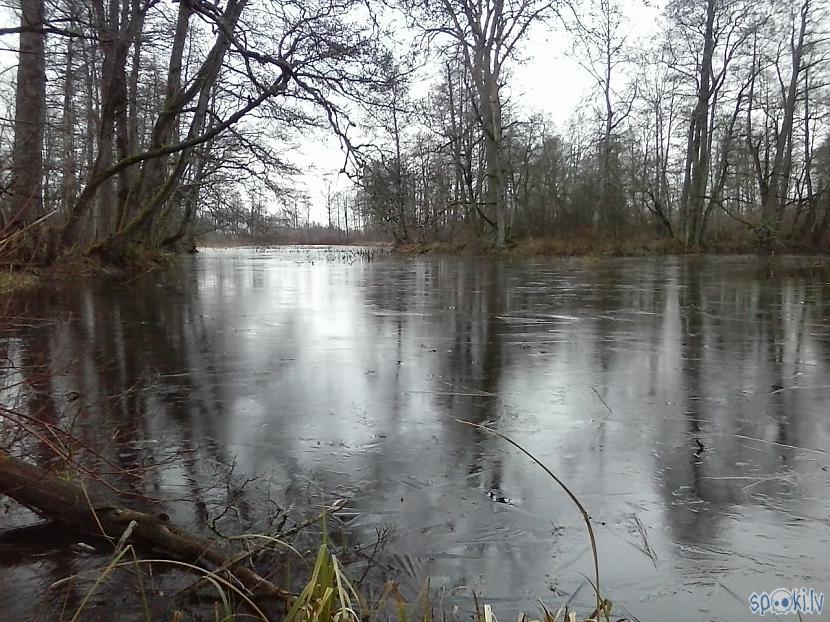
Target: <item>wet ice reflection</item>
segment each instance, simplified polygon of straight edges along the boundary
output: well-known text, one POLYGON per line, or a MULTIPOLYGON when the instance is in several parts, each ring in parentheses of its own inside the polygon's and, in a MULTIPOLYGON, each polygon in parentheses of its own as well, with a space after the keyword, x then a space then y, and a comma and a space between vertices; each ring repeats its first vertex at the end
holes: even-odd
MULTIPOLYGON (((15 350, 48 359, 59 376, 39 398, 57 400, 69 390, 84 396, 99 439, 117 438, 119 459, 127 466, 183 448, 196 450, 190 459, 156 474, 151 486, 164 493, 206 496, 214 465, 234 463, 238 475, 269 479, 281 504, 308 504, 309 491, 351 497, 353 539, 371 539, 377 526, 396 526, 386 565, 407 586, 431 575, 434 584, 469 585, 504 612, 535 607, 535 599, 590 606, 591 559, 583 525, 565 496, 522 456, 501 441, 455 421, 486 422, 518 441, 556 471, 579 495, 597 522, 604 589, 617 604, 642 619, 735 620, 747 616, 748 593, 786 585, 824 586, 830 575, 829 439, 830 277, 810 259, 793 259, 769 269, 757 258, 560 260, 504 263, 457 259, 359 261, 343 251, 275 249, 204 252, 168 274, 122 289, 93 288, 53 293, 43 302, 60 321, 16 334, 15 350), (105 408, 95 398, 122 394, 115 408, 105 408)), ((199 505, 178 511, 177 519, 198 524, 199 505)))

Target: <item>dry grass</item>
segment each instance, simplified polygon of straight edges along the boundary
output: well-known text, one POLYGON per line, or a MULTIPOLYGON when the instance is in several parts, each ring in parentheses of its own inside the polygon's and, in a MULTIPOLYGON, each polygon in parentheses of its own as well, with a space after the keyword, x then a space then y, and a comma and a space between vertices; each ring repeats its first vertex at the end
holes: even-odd
MULTIPOLYGON (((389 582, 376 602, 370 604, 365 597, 353 584, 325 542, 320 548, 311 578, 285 618, 285 622, 373 622, 379 620, 387 620, 401 622, 446 622, 456 617, 444 607, 442 590, 431 590, 429 583, 425 584, 420 593, 408 602, 401 594, 396 583, 389 582)), ((540 617, 532 617, 522 612, 518 616, 519 622, 598 622, 609 619, 611 603, 601 599, 599 608, 585 619, 564 607, 554 613, 540 602, 540 617)), ((479 603, 474 594, 473 599, 474 608, 473 621, 478 622, 498 622, 491 605, 479 603)))
POLYGON ((435 254, 461 256, 496 256, 511 259, 518 259, 536 257, 583 257, 663 255, 699 251, 700 249, 687 249, 681 244, 673 240, 657 239, 615 239, 592 237, 552 238, 529 238, 514 242, 505 250, 498 252, 485 240, 477 239, 463 239, 450 242, 426 242, 402 245, 395 248, 396 252, 406 255, 430 255, 435 254))
MULTIPOLYGON (((406 244, 395 247, 395 252, 404 255, 488 256, 510 259, 519 259, 539 257, 625 257, 697 254, 754 254, 760 250, 753 240, 742 237, 726 237, 712 241, 705 246, 687 245, 679 240, 638 235, 619 237, 604 236, 592 233, 558 237, 533 237, 516 240, 505 250, 497 251, 486 238, 461 237, 450 241, 434 241, 406 244)), ((794 247, 787 252, 815 252, 815 249, 801 249, 794 247)))
POLYGON ((0 273, 0 295, 7 295, 13 293, 32 289, 39 284, 40 278, 35 274, 30 272, 14 270, 0 273))
POLYGON ((648 238, 640 237, 616 238, 593 236, 589 237, 559 238, 531 238, 520 241, 507 252, 514 257, 561 256, 604 256, 617 257, 680 254, 699 252, 703 249, 686 247, 676 240, 661 238, 648 238))

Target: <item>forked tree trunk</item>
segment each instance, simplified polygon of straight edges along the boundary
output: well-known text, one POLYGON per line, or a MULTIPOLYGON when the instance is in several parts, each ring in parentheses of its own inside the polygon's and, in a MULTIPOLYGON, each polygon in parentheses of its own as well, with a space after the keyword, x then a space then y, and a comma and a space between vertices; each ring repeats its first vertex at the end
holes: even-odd
POLYGON ((686 165, 681 204, 683 222, 681 228, 686 244, 695 243, 702 218, 705 197, 709 176, 711 152, 712 129, 710 122, 710 107, 713 90, 711 81, 715 43, 714 25, 716 14, 716 0, 707 0, 707 10, 704 37, 704 46, 699 71, 697 101, 691 117, 689 141, 687 147, 686 165))
POLYGON ((793 33, 793 41, 791 49, 791 59, 792 63, 790 79, 783 101, 783 120, 775 141, 775 150, 768 183, 768 190, 762 204, 762 219, 761 242, 765 249, 769 251, 780 230, 789 190, 792 144, 795 112, 799 95, 798 86, 803 65, 803 56, 805 44, 805 37, 810 14, 810 0, 804 0, 800 12, 800 22, 797 33, 793 33))

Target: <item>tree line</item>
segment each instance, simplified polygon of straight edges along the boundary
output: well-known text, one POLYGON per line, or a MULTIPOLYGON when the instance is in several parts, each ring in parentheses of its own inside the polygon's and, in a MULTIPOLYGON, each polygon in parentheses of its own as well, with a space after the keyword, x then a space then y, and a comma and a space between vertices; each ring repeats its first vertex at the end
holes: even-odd
POLYGON ((512 239, 535 236, 665 237, 691 247, 736 238, 768 250, 778 247, 816 247, 825 242, 830 224, 830 143, 828 139, 828 6, 819 0, 704 0, 670 0, 663 9, 661 27, 648 42, 636 37, 623 0, 588 0, 575 4, 525 0, 446 0, 419 7, 415 26, 438 50, 441 72, 428 97, 412 98, 405 77, 397 83, 381 115, 379 153, 364 164, 354 198, 374 225, 401 242, 474 235, 502 248, 512 239), (531 27, 566 29, 573 42, 573 55, 594 84, 591 98, 559 129, 541 114, 529 114, 508 93, 512 68, 518 63, 521 40, 531 27))
POLYGON ((664 236, 694 247, 737 236, 768 249, 778 246, 821 246, 830 228, 830 170, 827 0, 671 0, 665 5, 659 31, 646 42, 635 34, 624 0, 288 0, 88 0, 20 0, 9 9, 19 22, 0 31, 17 63, 0 72, 0 252, 7 264, 49 263, 78 252, 118 263, 139 250, 176 248, 211 230, 254 235, 311 225, 307 199, 295 186, 291 149, 323 126, 336 134, 344 150, 344 169, 355 180, 352 190, 326 197, 329 230, 353 230, 402 242, 475 235, 498 249, 529 236, 664 236), (592 95, 562 128, 510 95, 511 78, 531 32, 542 29, 571 38, 575 57, 593 83, 592 95), (427 96, 414 97, 412 83, 426 78, 430 86, 427 96), (411 51, 394 42, 402 31, 416 42, 411 51))

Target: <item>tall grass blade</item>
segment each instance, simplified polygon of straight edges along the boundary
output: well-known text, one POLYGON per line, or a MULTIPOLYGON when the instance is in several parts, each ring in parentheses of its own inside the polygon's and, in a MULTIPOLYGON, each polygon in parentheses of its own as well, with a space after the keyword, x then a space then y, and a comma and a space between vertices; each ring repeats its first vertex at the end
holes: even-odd
MULTIPOLYGON (((600 594, 600 582, 598 552, 595 536, 590 516, 584 506, 566 484, 558 477, 543 463, 534 455, 518 443, 502 433, 492 428, 477 423, 461 420, 456 420, 460 423, 474 427, 501 438, 516 448, 528 457, 548 474, 570 498, 579 511, 586 526, 590 541, 594 565, 596 598, 596 612, 603 611, 603 600, 600 594)), ((610 620, 609 614, 605 612, 606 620, 610 620)))

